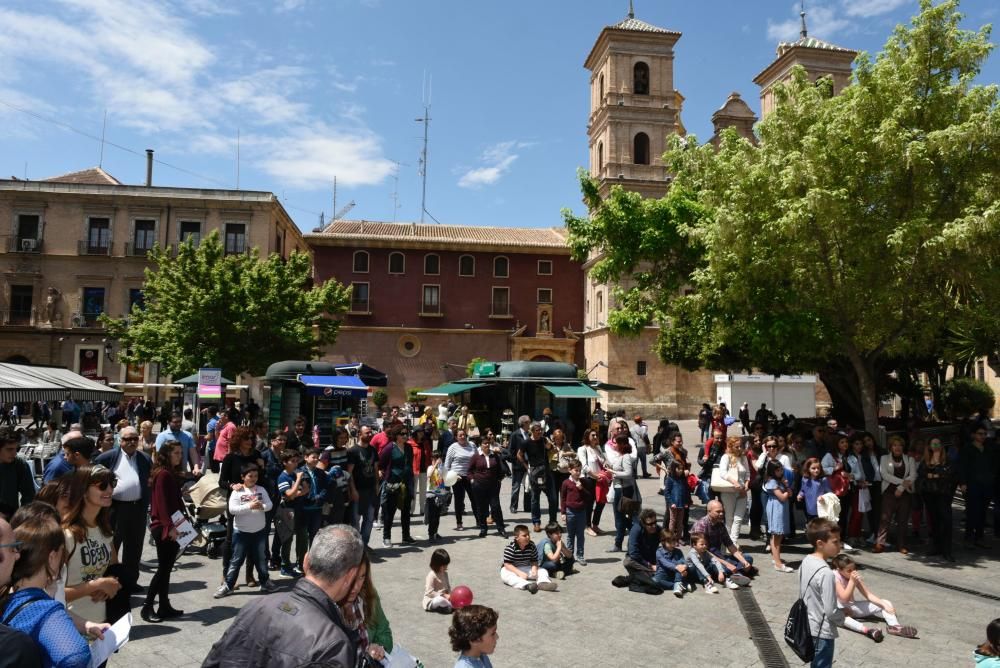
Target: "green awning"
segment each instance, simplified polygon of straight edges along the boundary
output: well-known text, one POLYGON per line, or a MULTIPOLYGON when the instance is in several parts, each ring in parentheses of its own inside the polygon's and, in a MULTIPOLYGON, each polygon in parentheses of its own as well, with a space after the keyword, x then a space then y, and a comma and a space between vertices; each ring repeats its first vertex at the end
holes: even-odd
POLYGON ((593 389, 587 385, 580 383, 575 384, 561 385, 542 385, 543 388, 557 398, 581 398, 586 399, 599 398, 598 393, 593 389))
POLYGON ((445 383, 436 387, 424 390, 417 393, 420 396, 443 396, 457 395, 469 390, 475 389, 489 385, 491 383, 463 383, 452 382, 445 383))

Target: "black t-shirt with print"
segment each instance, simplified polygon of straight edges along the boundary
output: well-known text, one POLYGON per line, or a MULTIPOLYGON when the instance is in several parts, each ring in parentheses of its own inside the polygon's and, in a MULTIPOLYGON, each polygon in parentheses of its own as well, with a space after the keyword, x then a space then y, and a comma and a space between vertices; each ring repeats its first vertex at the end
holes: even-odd
POLYGON ((377 455, 374 447, 354 446, 348 449, 347 458, 348 465, 353 465, 353 475, 355 486, 358 490, 373 490, 376 486, 377 480, 376 465, 377 455))

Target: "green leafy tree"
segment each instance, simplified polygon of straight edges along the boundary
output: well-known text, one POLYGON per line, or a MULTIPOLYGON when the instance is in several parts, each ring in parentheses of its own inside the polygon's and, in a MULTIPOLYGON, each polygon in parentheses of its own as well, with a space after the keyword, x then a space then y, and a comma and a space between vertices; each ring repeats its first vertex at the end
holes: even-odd
POLYGON ((1000 272, 1000 122, 997 87, 973 84, 990 50, 989 27, 973 33, 959 28, 958 0, 935 5, 925 0, 910 27, 898 26, 878 57, 858 56, 852 84, 834 98, 828 78, 813 84, 800 68, 777 90, 778 108, 758 125, 759 145, 750 144, 730 130, 724 133, 719 149, 674 137, 665 159, 676 179, 664 199, 650 203, 617 187, 601 202, 594 182, 583 176, 583 193, 592 214, 586 220, 564 213, 575 257, 598 256, 593 272, 598 280, 625 281, 617 293, 618 310, 608 318, 612 332, 630 334, 652 321, 661 326, 657 349, 664 362, 718 369, 758 368, 770 372, 818 371, 841 412, 875 430, 879 384, 896 360, 937 354, 949 327, 965 315, 991 309, 983 288, 1000 272))
POLYGON ((380 411, 388 402, 388 396, 385 391, 380 389, 381 390, 375 390, 372 395, 372 401, 378 408, 380 411))
POLYGON ((955 418, 962 418, 971 416, 975 414, 986 414, 994 406, 995 396, 991 387, 983 381, 971 378, 955 378, 947 382, 942 391, 942 400, 949 416, 955 418))
POLYGON ((145 270, 142 307, 135 305, 127 317, 117 319, 101 316, 110 336, 120 340, 123 362, 158 362, 164 372, 175 377, 188 374, 206 365, 222 368, 226 373, 262 375, 270 363, 288 359, 310 359, 318 356, 320 347, 334 343, 341 323, 334 317, 347 310, 351 289, 331 280, 319 286, 311 286, 311 261, 309 255, 293 251, 286 260, 276 254, 262 260, 256 248, 245 254, 226 255, 217 232, 211 233, 195 248, 190 241, 180 245, 174 258, 169 248, 154 247, 149 254, 153 267, 145 270))
POLYGON ((476 366, 483 363, 489 361, 485 358, 481 357, 475 357, 467 363, 466 369, 466 373, 467 377, 472 377, 474 374, 476 366))

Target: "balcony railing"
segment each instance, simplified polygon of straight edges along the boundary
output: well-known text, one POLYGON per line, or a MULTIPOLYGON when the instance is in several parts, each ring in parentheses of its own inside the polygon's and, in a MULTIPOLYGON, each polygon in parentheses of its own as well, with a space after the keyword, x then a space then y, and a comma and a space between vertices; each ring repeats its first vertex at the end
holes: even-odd
POLYGON ((440 302, 433 304, 421 301, 419 308, 419 315, 422 316, 435 316, 434 317, 443 315, 440 302))
POLYGON ((126 242, 125 247, 125 255, 135 257, 143 257, 147 256, 151 249, 150 247, 140 246, 132 242, 126 242))
POLYGON ((491 309, 490 318, 511 318, 513 315, 509 304, 493 303, 491 309))
POLYGON ((34 238, 17 236, 16 235, 7 237, 7 252, 16 253, 38 253, 42 252, 43 246, 43 240, 34 238))
POLYGON ((352 299, 350 303, 349 314, 358 315, 370 315, 373 311, 373 300, 369 299, 368 300, 352 299))
POLYGON ((0 322, 6 326, 35 326, 35 313, 33 308, 28 310, 6 310, 0 311, 0 322))
POLYGON ((81 255, 107 256, 111 255, 112 244, 109 242, 104 245, 92 245, 89 240, 80 240, 78 243, 78 254, 81 255))

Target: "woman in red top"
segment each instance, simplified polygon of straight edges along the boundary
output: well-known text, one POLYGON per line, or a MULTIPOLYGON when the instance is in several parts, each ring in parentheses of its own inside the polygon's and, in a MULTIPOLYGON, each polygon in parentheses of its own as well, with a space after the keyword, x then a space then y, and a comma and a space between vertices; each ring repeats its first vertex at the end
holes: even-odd
POLYGON ((178 511, 184 512, 179 481, 183 474, 181 464, 183 451, 180 442, 170 440, 165 442, 155 454, 155 464, 151 473, 151 519, 150 528, 157 552, 157 570, 149 586, 145 603, 140 613, 143 620, 154 623, 184 615, 183 611, 174 609, 169 602, 169 586, 170 574, 179 553, 178 533, 173 524, 172 515, 178 511), (159 608, 154 612, 153 603, 159 595, 159 608))

